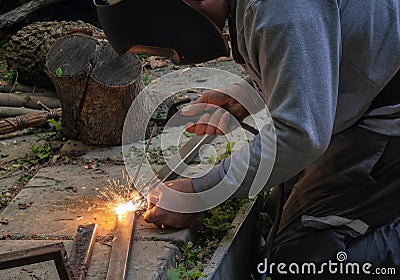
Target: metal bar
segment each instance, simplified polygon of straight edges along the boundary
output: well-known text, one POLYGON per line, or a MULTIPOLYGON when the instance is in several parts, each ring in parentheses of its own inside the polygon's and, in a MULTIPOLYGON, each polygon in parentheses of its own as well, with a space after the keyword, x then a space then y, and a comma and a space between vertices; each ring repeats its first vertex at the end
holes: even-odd
POLYGON ((86 279, 86 275, 89 267, 91 257, 95 246, 97 233, 97 224, 90 224, 88 225, 79 225, 75 238, 71 253, 69 260, 70 267, 73 272, 75 280, 82 280, 86 279))
POLYGON ((122 280, 126 279, 127 264, 129 255, 135 218, 135 212, 127 212, 127 213, 119 215, 118 216, 114 237, 109 266, 106 279, 109 280, 122 280))
POLYGON ((16 267, 42 262, 47 261, 54 260, 59 276, 61 280, 74 280, 73 275, 69 268, 67 253, 65 249, 63 242, 42 246, 34 248, 26 249, 13 252, 4 253, 0 254, 0 270, 2 270, 16 267))
POLYGON ((217 135, 204 135, 202 136, 195 136, 188 141, 179 151, 179 153, 171 158, 168 163, 161 168, 158 173, 158 178, 162 179, 162 181, 167 181, 175 179, 179 174, 180 172, 184 170, 186 164, 190 164, 197 155, 200 149, 203 145, 211 142, 217 135))
POLYGON ((150 144, 151 144, 151 141, 155 134, 157 126, 157 124, 154 124, 153 128, 150 135, 147 143, 145 147, 145 149, 142 156, 138 167, 132 180, 133 184, 136 184, 137 179, 139 174, 139 172, 143 164, 145 157, 146 159, 148 149, 150 144))

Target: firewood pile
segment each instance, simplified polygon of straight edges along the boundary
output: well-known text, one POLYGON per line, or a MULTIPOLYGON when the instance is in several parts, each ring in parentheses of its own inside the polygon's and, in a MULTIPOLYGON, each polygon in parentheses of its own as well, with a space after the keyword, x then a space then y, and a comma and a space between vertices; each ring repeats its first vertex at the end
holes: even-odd
POLYGON ((38 127, 46 125, 48 119, 62 117, 63 132, 66 137, 79 139, 88 144, 117 145, 121 143, 123 125, 126 113, 134 99, 143 88, 142 69, 141 61, 134 55, 119 56, 115 53, 98 26, 95 8, 91 0, 36 0, 30 1, 0 0, 0 41, 7 42, 0 51, 0 73, 12 69, 16 75, 12 81, 5 82, 0 78, 0 135, 28 127, 38 127), (90 23, 79 19, 87 19, 90 23))

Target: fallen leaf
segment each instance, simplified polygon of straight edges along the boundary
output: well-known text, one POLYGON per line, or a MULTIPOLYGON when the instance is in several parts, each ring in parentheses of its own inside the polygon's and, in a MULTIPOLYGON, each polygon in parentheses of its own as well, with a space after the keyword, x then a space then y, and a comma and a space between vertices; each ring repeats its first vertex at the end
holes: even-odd
POLYGON ((149 59, 149 62, 150 66, 152 69, 164 67, 168 64, 168 60, 164 58, 155 56, 151 56, 147 59, 149 59))
POLYGON ((32 202, 28 203, 18 203, 18 209, 27 209, 28 207, 32 207, 30 206, 34 203, 32 202))

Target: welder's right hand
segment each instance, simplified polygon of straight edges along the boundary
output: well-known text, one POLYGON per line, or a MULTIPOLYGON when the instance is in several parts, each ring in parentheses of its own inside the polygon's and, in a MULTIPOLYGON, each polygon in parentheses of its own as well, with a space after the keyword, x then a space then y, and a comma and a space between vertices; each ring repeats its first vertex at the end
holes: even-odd
POLYGON ((229 92, 232 96, 226 94, 220 91, 214 90, 210 90, 205 92, 195 101, 181 111, 181 114, 185 116, 191 116, 202 115, 197 121, 197 123, 190 123, 186 124, 186 130, 190 133, 194 133, 197 135, 201 135, 206 134, 211 135, 215 134, 222 135, 232 130, 232 119, 235 118, 241 121, 249 114, 245 107, 236 100, 233 96, 238 96, 242 94, 246 94, 242 87, 238 85, 233 85, 222 90, 225 92, 229 92))

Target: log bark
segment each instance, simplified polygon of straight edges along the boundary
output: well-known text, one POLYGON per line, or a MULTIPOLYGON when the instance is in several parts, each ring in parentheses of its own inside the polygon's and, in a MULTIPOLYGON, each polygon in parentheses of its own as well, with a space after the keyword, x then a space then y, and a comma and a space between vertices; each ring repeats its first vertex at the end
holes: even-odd
POLYGON ((80 139, 87 144, 106 145, 119 145, 122 141, 122 133, 125 117, 132 102, 144 87, 142 77, 142 68, 140 60, 134 55, 130 54, 122 56, 118 56, 107 41, 99 40, 83 35, 69 35, 58 40, 49 51, 47 59, 47 68, 61 102, 63 114, 62 119, 64 133, 67 137, 80 139))
POLYGON ((18 107, 0 107, 0 118, 5 118, 18 116, 30 114, 33 114, 41 112, 41 110, 31 109, 32 108, 18 107))
POLYGON ((83 34, 97 38, 102 38, 104 35, 102 31, 91 24, 80 21, 75 22, 73 21, 51 21, 49 22, 37 22, 26 26, 16 33, 10 40, 7 49, 6 55, 8 68, 15 69, 18 73, 18 82, 28 85, 35 85, 41 87, 48 87, 53 86, 46 72, 46 57, 50 48, 55 41, 64 36, 71 34, 83 34))
POLYGON ((18 95, 14 94, 0 93, 0 106, 7 107, 24 107, 34 109, 39 109, 39 110, 43 109, 39 102, 39 101, 43 103, 47 107, 52 109, 61 107, 59 99, 54 98, 50 97, 31 95, 18 95))
POLYGON ((5 31, 22 22, 26 18, 32 15, 42 8, 56 4, 67 0, 33 0, 22 5, 4 14, 0 15, 0 28, 1 32, 0 35, 5 35, 5 31))

